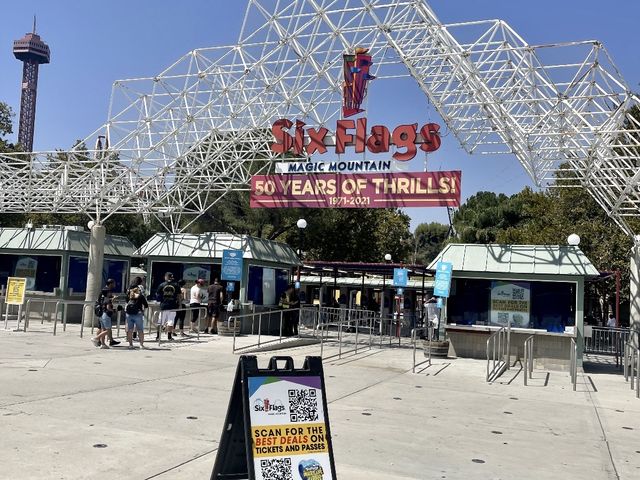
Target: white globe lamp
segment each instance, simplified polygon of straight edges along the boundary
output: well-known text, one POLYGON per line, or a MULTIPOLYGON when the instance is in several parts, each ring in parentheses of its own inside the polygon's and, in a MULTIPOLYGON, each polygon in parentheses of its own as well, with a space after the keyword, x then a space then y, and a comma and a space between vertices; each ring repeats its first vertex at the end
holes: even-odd
POLYGON ((574 233, 574 234, 569 235, 567 239, 567 243, 571 246, 578 246, 580 243, 580 236, 574 233))

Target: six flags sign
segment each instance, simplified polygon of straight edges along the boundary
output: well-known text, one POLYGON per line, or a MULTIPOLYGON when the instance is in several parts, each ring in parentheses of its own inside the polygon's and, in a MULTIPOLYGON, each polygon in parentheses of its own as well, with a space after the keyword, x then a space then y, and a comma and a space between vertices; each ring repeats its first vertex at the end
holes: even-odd
MULTIPOLYGON (((281 208, 296 207, 319 208, 370 208, 459 206, 461 171, 447 171, 418 173, 306 174, 254 176, 251 183, 250 204, 252 208, 281 208)), ((391 156, 395 162, 408 162, 416 156, 418 149, 427 153, 439 150, 441 143, 439 124, 427 123, 418 128, 418 124, 399 125, 392 130, 382 125, 374 125, 368 131, 366 118, 337 120, 334 144, 327 128, 306 127, 305 123, 299 120, 279 119, 272 124, 273 141, 271 148, 273 152, 283 155, 291 152, 298 156, 328 153, 327 146, 334 145, 336 154, 345 154, 347 146, 353 146, 355 153, 361 154, 367 151, 373 154, 388 153, 393 144, 396 150, 391 156)), ((343 115, 347 117, 362 112, 361 103, 366 95, 368 82, 375 79, 369 72, 372 61, 367 49, 357 48, 354 55, 344 55, 343 115)), ((306 168, 297 170, 317 172, 324 169, 306 168)))

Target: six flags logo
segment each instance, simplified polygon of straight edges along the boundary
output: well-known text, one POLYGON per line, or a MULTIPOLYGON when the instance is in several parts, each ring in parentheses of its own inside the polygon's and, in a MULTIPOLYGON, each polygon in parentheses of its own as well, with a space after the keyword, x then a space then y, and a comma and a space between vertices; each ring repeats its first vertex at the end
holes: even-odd
MULTIPOLYGON (((440 127, 437 123, 427 123, 418 130, 418 124, 398 125, 392 132, 384 125, 373 125, 368 132, 366 118, 358 118, 357 120, 341 119, 337 121, 335 132, 335 154, 344 154, 346 146, 355 146, 355 153, 364 153, 365 149, 372 153, 389 153, 390 145, 394 144, 397 150, 392 156, 396 161, 408 161, 414 158, 417 152, 416 144, 420 144, 420 149, 425 152, 432 152, 438 150, 441 144, 440 127)), ((305 129, 306 124, 298 119, 295 123, 295 134, 291 135, 287 130, 294 126, 294 122, 288 119, 279 119, 272 124, 272 131, 275 141, 270 148, 275 153, 284 154, 292 150, 297 155, 323 154, 327 152, 327 137, 329 130, 325 127, 305 129)), ((356 48, 355 54, 344 54, 343 75, 344 75, 342 112, 345 118, 364 111, 360 106, 366 95, 368 82, 376 78, 369 73, 372 62, 367 48, 356 48)))
POLYGON ((364 48, 355 48, 355 54, 349 54, 343 55, 344 84, 343 85, 343 117, 349 117, 364 111, 360 106, 366 95, 368 82, 377 78, 369 73, 372 64, 371 57, 368 53, 368 49, 364 48))

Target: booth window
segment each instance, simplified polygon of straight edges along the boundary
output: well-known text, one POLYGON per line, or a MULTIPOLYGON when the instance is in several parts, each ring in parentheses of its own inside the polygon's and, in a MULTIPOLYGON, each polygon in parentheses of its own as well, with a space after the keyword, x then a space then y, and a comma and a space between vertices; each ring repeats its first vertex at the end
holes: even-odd
MULTIPOLYGON (((58 255, 28 255, 29 259, 35 260, 35 270, 33 278, 33 288, 29 288, 30 291, 48 292, 52 292, 59 287, 60 283, 61 263, 62 257, 58 255)), ((8 254, 0 254, 0 284, 6 285, 8 276, 16 276, 16 268, 20 260, 28 257, 24 255, 8 254)), ((26 275, 22 272, 20 276, 26 275)))
POLYGON ((259 266, 250 265, 249 268, 249 278, 247 292, 247 299, 257 305, 277 305, 281 294, 285 292, 288 286, 289 276, 287 270, 282 270, 259 266))
MULTIPOLYGON (((88 269, 88 261, 87 257, 71 256, 69 262, 68 288, 70 293, 86 293, 86 284, 88 269)), ((115 292, 120 292, 124 291, 124 283, 128 277, 127 272, 128 262, 121 260, 114 260, 104 259, 101 286, 106 285, 107 278, 113 278, 116 282, 115 292)))
MULTIPOLYGON (((529 290, 528 323, 525 315, 521 316, 527 328, 540 329, 552 332, 564 332, 565 326, 575 326, 575 315, 576 287, 574 283, 564 282, 523 282, 513 281, 514 288, 520 286, 529 290)), ((496 325, 492 320, 492 289, 496 288, 497 283, 509 284, 509 281, 498 282, 494 280, 484 279, 470 279, 458 278, 452 280, 452 293, 447 302, 448 322, 460 325, 496 325)))
POLYGON ((158 287, 164 280, 165 273, 169 272, 173 273, 175 281, 182 279, 186 270, 196 266, 203 270, 210 271, 210 277, 205 279, 210 285, 216 277, 220 280, 221 268, 221 264, 206 264, 201 262, 187 263, 156 261, 151 262, 151 272, 146 284, 149 288, 149 299, 155 300, 155 295, 158 287))

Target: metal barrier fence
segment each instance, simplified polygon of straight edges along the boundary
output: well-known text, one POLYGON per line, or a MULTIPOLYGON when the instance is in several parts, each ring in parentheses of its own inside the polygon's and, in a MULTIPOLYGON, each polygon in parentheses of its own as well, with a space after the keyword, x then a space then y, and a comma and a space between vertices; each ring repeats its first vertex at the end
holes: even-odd
POLYGON ((625 344, 629 341, 630 328, 616 328, 589 326, 585 326, 585 353, 605 355, 614 355, 616 360, 616 365, 619 366, 622 357, 625 344), (589 336, 589 329, 591 334, 589 336))
POLYGON ((570 353, 570 377, 572 385, 573 391, 577 390, 576 389, 577 379, 577 344, 575 338, 571 338, 570 353))
POLYGON ((527 386, 528 384, 528 379, 531 379, 534 365, 534 357, 533 353, 534 343, 534 335, 531 335, 525 340, 524 345, 524 385, 527 386))
POLYGON ((415 368, 420 365, 426 362, 429 366, 432 364, 431 355, 431 343, 433 338, 434 326, 430 321, 429 327, 420 327, 412 329, 411 335, 413 347, 413 360, 412 373, 415 373, 415 368), (417 363, 416 362, 417 338, 418 340, 417 334, 422 331, 426 332, 426 340, 428 343, 425 353, 427 360, 417 363))
POLYGON ((327 343, 337 343, 338 352, 335 356, 341 358, 344 354, 352 352, 356 353, 363 347, 362 334, 368 335, 364 343, 369 349, 373 344, 375 335, 379 333, 379 342, 381 347, 388 335, 390 346, 394 337, 390 335, 399 327, 397 321, 390 317, 381 319, 376 312, 367 310, 327 307, 305 306, 298 309, 273 310, 230 316, 228 322, 234 325, 233 334, 233 352, 243 351, 281 343, 286 338, 285 333, 287 314, 297 318, 297 335, 292 335, 296 338, 320 338, 322 356, 327 343), (246 331, 248 335, 257 335, 257 341, 252 343, 239 346, 237 338, 241 331, 246 331), (344 346, 351 345, 355 346, 350 350, 344 352, 344 346))
POLYGON ((486 370, 486 381, 491 382, 498 378, 504 371, 509 369, 509 361, 508 357, 510 353, 510 328, 502 327, 495 332, 487 339, 486 346, 487 365, 486 370))
POLYGON ((633 391, 635 389, 636 398, 640 398, 640 349, 627 342, 624 347, 624 355, 623 360, 625 382, 630 382, 630 386, 633 391))
MULTIPOLYGON (((283 338, 283 331, 285 315, 285 310, 266 310, 266 311, 237 315, 232 315, 227 318, 227 325, 233 325, 233 354, 240 350, 245 350, 255 348, 260 348, 266 345, 274 343, 281 343, 283 338), (239 321, 241 332, 243 324, 251 323, 251 335, 257 335, 257 343, 237 347, 237 337, 239 332, 235 325, 239 321), (277 321, 278 329, 278 338, 274 339, 272 338, 263 343, 262 339, 263 335, 267 335, 271 330, 271 321, 277 321), (256 330, 256 322, 257 324, 257 333, 256 330), (262 332, 266 329, 266 333, 262 332)), ((287 315, 298 315, 298 318, 302 317, 306 308, 301 308, 297 309, 290 309, 286 310, 287 315)))
POLYGON ((353 310, 353 312, 359 312, 350 317, 347 315, 339 315, 331 321, 319 324, 317 329, 320 333, 321 345, 320 356, 324 358, 324 346, 329 340, 331 331, 335 330, 337 335, 338 353, 326 358, 337 357, 342 359, 342 355, 350 353, 358 354, 358 350, 362 345, 360 338, 361 332, 365 333, 368 337, 364 344, 368 350, 372 348, 374 334, 380 329, 377 323, 376 312, 364 310, 353 310), (353 332, 353 349, 345 351, 343 351, 343 345, 351 345, 352 334, 353 332))

